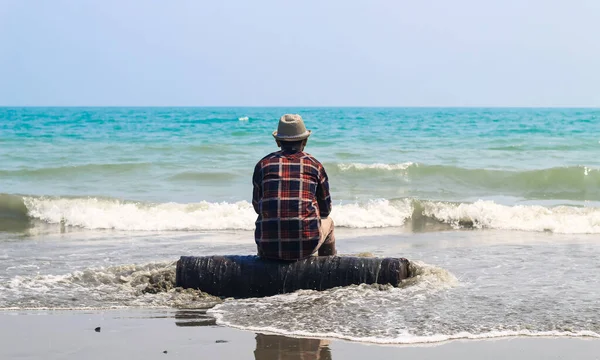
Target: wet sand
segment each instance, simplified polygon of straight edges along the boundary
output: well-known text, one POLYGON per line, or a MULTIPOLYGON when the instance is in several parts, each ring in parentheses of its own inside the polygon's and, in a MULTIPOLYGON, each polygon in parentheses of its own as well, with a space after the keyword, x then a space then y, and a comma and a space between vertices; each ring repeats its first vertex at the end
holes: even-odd
POLYGON ((338 340, 293 338, 269 334, 257 334, 216 325, 213 318, 201 311, 187 310, 126 310, 31 311, 0 311, 0 359, 164 359, 168 358, 237 359, 398 359, 402 358, 433 359, 443 358, 448 359, 600 359, 600 338, 505 338, 489 340, 465 340, 423 345, 376 345, 338 340))

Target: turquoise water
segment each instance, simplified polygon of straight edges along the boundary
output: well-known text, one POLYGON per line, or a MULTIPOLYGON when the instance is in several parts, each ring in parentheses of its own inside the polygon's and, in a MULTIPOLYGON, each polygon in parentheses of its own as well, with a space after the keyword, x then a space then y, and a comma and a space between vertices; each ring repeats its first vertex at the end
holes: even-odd
POLYGON ((298 336, 330 337, 379 343, 408 344, 460 339, 512 336, 567 336, 600 337, 600 264, 600 109, 458 109, 294 108, 1 108, 0 113, 0 311, 39 309, 173 308, 212 308, 209 312, 221 325, 298 336), (256 250, 253 238, 255 215, 251 205, 251 172, 258 159, 277 148, 271 135, 281 113, 301 113, 312 132, 307 150, 323 162, 330 176, 338 252, 344 255, 368 252, 381 257, 407 257, 416 275, 399 288, 355 286, 318 292, 306 291, 259 299, 205 299, 192 292, 168 291, 152 294, 143 292, 151 278, 174 279, 176 259, 182 255, 251 254, 256 250))
POLYGON ((559 206, 564 215, 584 222, 577 230, 531 223, 513 226, 518 229, 594 232, 600 231, 597 209, 600 201, 600 109, 324 108, 1 108, 0 113, 0 192, 4 209, 20 202, 13 195, 24 196, 28 214, 47 222, 61 222, 82 227, 138 229, 247 229, 252 227, 253 213, 248 205, 251 195, 250 176, 256 161, 276 148, 271 134, 281 113, 301 113, 312 132, 307 150, 323 162, 329 174, 339 224, 351 227, 384 227, 401 225, 416 212, 443 222, 491 227, 496 225, 473 212, 522 218, 518 205, 551 208, 559 206), (154 224, 120 224, 115 219, 103 222, 72 214, 74 208, 107 210, 104 216, 122 217, 127 211, 154 224), (204 219, 225 212, 241 221, 225 220, 208 226, 191 214, 200 211, 204 219), (172 224, 162 216, 161 225, 150 216, 158 207, 172 218, 172 224), (134 203, 138 207, 124 210, 123 206, 134 203), (182 215, 189 219, 177 224, 182 215))

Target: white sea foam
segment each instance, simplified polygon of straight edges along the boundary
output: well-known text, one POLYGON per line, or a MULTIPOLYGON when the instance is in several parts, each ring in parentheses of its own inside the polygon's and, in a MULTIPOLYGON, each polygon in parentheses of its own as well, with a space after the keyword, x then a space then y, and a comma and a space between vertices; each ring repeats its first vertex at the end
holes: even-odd
POLYGON ((584 171, 584 175, 586 176, 590 175, 593 172, 599 172, 600 170, 600 169, 593 168, 585 166, 583 167, 584 171))
POLYGON ((404 296, 414 297, 417 293, 431 293, 457 286, 459 283, 458 279, 451 273, 445 269, 418 261, 411 261, 409 266, 412 276, 401 283, 399 287, 404 288, 410 288, 403 293, 404 296))
POLYGON ((25 203, 30 216, 47 222, 91 229, 146 230, 154 231, 177 230, 220 230, 231 229, 250 230, 254 227, 255 216, 251 203, 243 201, 235 203, 214 203, 204 202, 189 204, 170 203, 156 204, 130 203, 114 200, 109 200, 93 198, 61 199, 25 198, 25 203))
MULTIPOLYGON (((531 205, 511 206, 500 205, 492 201, 478 201, 474 203, 453 203, 411 200, 407 199, 390 201, 381 199, 363 203, 335 204, 331 216, 337 226, 352 228, 402 227, 415 211, 415 204, 419 205, 419 211, 427 218, 450 224, 456 228, 471 226, 475 228, 567 233, 595 234, 600 232, 600 208, 588 207, 581 208, 568 206, 547 207, 531 205)), ((141 230, 150 231, 185 230, 253 230, 256 216, 251 204, 245 201, 233 203, 217 203, 203 202, 187 204, 171 203, 154 204, 125 202, 116 200, 89 198, 43 198, 27 197, 23 199, 29 216, 50 223, 93 229, 141 230)))
POLYGON ((449 204, 442 202, 424 202, 423 215, 451 224, 457 228, 469 223, 476 228, 482 228, 529 231, 547 231, 557 233, 588 233, 592 234, 600 233, 600 208, 580 208, 567 206, 547 207, 531 205, 527 206, 508 206, 496 204, 492 201, 484 201, 480 200, 474 203, 449 204))
POLYGON ((380 163, 366 164, 361 163, 337 164, 338 168, 342 171, 355 170, 376 169, 385 170, 405 170, 412 166, 417 166, 419 165, 412 162, 405 162, 407 163, 391 164, 380 163))
MULTIPOLYGON (((51 223, 80 227, 90 229, 145 230, 150 231, 183 230, 254 230, 256 215, 251 204, 245 201, 233 203, 216 203, 204 202, 189 204, 168 203, 158 204, 130 203, 114 200, 91 198, 70 198, 56 199, 27 197, 25 201, 29 216, 51 223)), ((361 205, 355 204, 335 206, 332 215, 337 226, 357 228, 369 228, 402 226, 411 213, 412 209, 409 200, 393 205, 387 200, 376 200, 361 205)))
MULTIPOLYGON (((334 288, 324 291, 300 290, 293 293, 261 298, 230 300, 216 306, 207 312, 214 316, 219 324, 247 330, 303 336, 333 337, 357 341, 402 343, 407 341, 389 341, 381 330, 392 325, 393 317, 389 317, 398 304, 409 303, 414 306, 437 294, 459 285, 457 278, 444 269, 428 264, 411 262, 411 269, 415 275, 407 281, 405 280, 399 289, 389 285, 369 285, 365 284, 334 288), (318 321, 312 321, 312 317, 318 315, 318 321), (328 331, 322 332, 324 322, 328 331)), ((400 330, 406 337, 411 335, 407 332, 400 330)))
POLYGON ((238 120, 241 121, 248 121, 249 119, 249 117, 245 116, 243 117, 239 117, 238 120))
POLYGON ((229 300, 217 305, 207 312, 216 318, 218 324, 246 330, 300 337, 336 338, 355 341, 384 344, 424 344, 459 339, 483 339, 503 337, 532 336, 600 337, 600 334, 590 330, 570 331, 566 329, 546 330, 541 325, 539 329, 522 327, 503 324, 500 316, 497 328, 492 326, 483 331, 487 327, 476 324, 463 324, 457 323, 449 327, 443 322, 437 323, 436 318, 443 315, 428 307, 428 299, 445 299, 448 290, 460 285, 455 276, 444 269, 423 263, 410 263, 416 275, 400 288, 359 285, 332 289, 320 292, 307 290, 265 298, 229 300), (425 313, 434 317, 425 317, 425 313), (313 305, 318 303, 318 309, 313 305))
POLYGON ((319 292, 307 290, 265 298, 228 300, 207 311, 215 317, 218 324, 246 330, 300 337, 335 338, 354 341, 384 344, 426 344, 458 339, 481 339, 522 336, 583 337, 600 337, 596 331, 586 329, 585 320, 575 319, 577 324, 572 326, 549 325, 544 321, 513 321, 505 319, 502 311, 496 312, 478 307, 477 302, 494 299, 484 295, 472 302, 456 299, 461 292, 458 287, 467 289, 473 285, 460 283, 454 275, 442 268, 419 262, 410 262, 415 276, 404 283, 401 288, 360 285, 331 289, 319 292), (470 321, 455 321, 461 313, 480 312, 483 319, 470 321), (453 306, 459 303, 462 308, 446 311, 431 306, 453 306))
POLYGON ((263 327, 236 327, 243 330, 271 333, 298 337, 321 338, 334 338, 352 341, 379 344, 422 344, 435 343, 453 340, 468 339, 491 339, 507 337, 587 337, 600 338, 600 334, 590 331, 567 332, 563 331, 542 331, 538 332, 529 330, 509 331, 501 331, 501 330, 482 333, 461 332, 453 334, 434 334, 427 336, 412 335, 408 332, 402 335, 395 337, 380 337, 372 336, 360 337, 329 332, 297 331, 281 331, 277 328, 263 327))
POLYGON ((382 199, 380 200, 373 200, 363 204, 350 204, 334 206, 331 216, 337 226, 353 228, 371 228, 394 227, 399 227, 403 225, 407 219, 411 217, 413 211, 413 207, 410 200, 407 199, 402 201, 393 203, 387 200, 382 199))
POLYGON ((378 344, 400 345, 407 344, 425 344, 436 343, 453 340, 470 339, 477 340, 503 338, 504 337, 585 337, 600 338, 600 334, 592 331, 579 331, 575 332, 563 331, 535 331, 529 330, 507 331, 500 330, 481 333, 462 332, 451 334, 434 334, 427 336, 412 335, 407 331, 402 331, 403 334, 394 337, 364 336, 355 336, 333 332, 290 330, 283 330, 276 327, 264 326, 237 326, 233 323, 222 320, 223 316, 217 311, 208 311, 215 316, 218 324, 228 326, 242 330, 272 334, 283 335, 295 337, 318 338, 329 338, 346 340, 351 341, 378 344))
POLYGON ((158 262, 139 265, 134 264, 87 269, 66 274, 58 275, 51 275, 17 276, 4 283, 0 283, 0 309, 77 309, 100 308, 153 307, 196 307, 204 305, 211 306, 221 301, 219 299, 196 291, 175 289, 175 264, 171 262, 158 262), (158 281, 169 284, 155 291, 147 292, 147 287, 158 281))

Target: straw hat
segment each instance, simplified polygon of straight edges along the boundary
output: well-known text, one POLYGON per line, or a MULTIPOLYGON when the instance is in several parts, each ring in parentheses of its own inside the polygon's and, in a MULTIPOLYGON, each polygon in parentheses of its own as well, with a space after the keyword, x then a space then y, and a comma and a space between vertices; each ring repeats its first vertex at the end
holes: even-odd
POLYGON ((273 132, 273 136, 280 141, 296 141, 303 140, 307 138, 311 135, 311 131, 306 129, 305 125, 301 116, 296 114, 284 114, 279 120, 278 129, 273 132))

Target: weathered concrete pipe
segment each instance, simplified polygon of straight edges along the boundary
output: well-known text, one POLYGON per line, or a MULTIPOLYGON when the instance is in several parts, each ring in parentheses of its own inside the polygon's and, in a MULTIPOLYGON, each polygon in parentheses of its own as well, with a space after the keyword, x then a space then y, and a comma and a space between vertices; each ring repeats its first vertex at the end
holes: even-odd
POLYGON ((304 289, 323 290, 335 287, 356 284, 389 284, 396 287, 404 279, 410 277, 409 260, 402 258, 377 258, 334 256, 313 257, 293 262, 276 261, 262 259, 257 256, 206 256, 200 257, 182 256, 177 263, 176 274, 176 286, 197 289, 216 296, 240 298, 268 296, 304 289))

